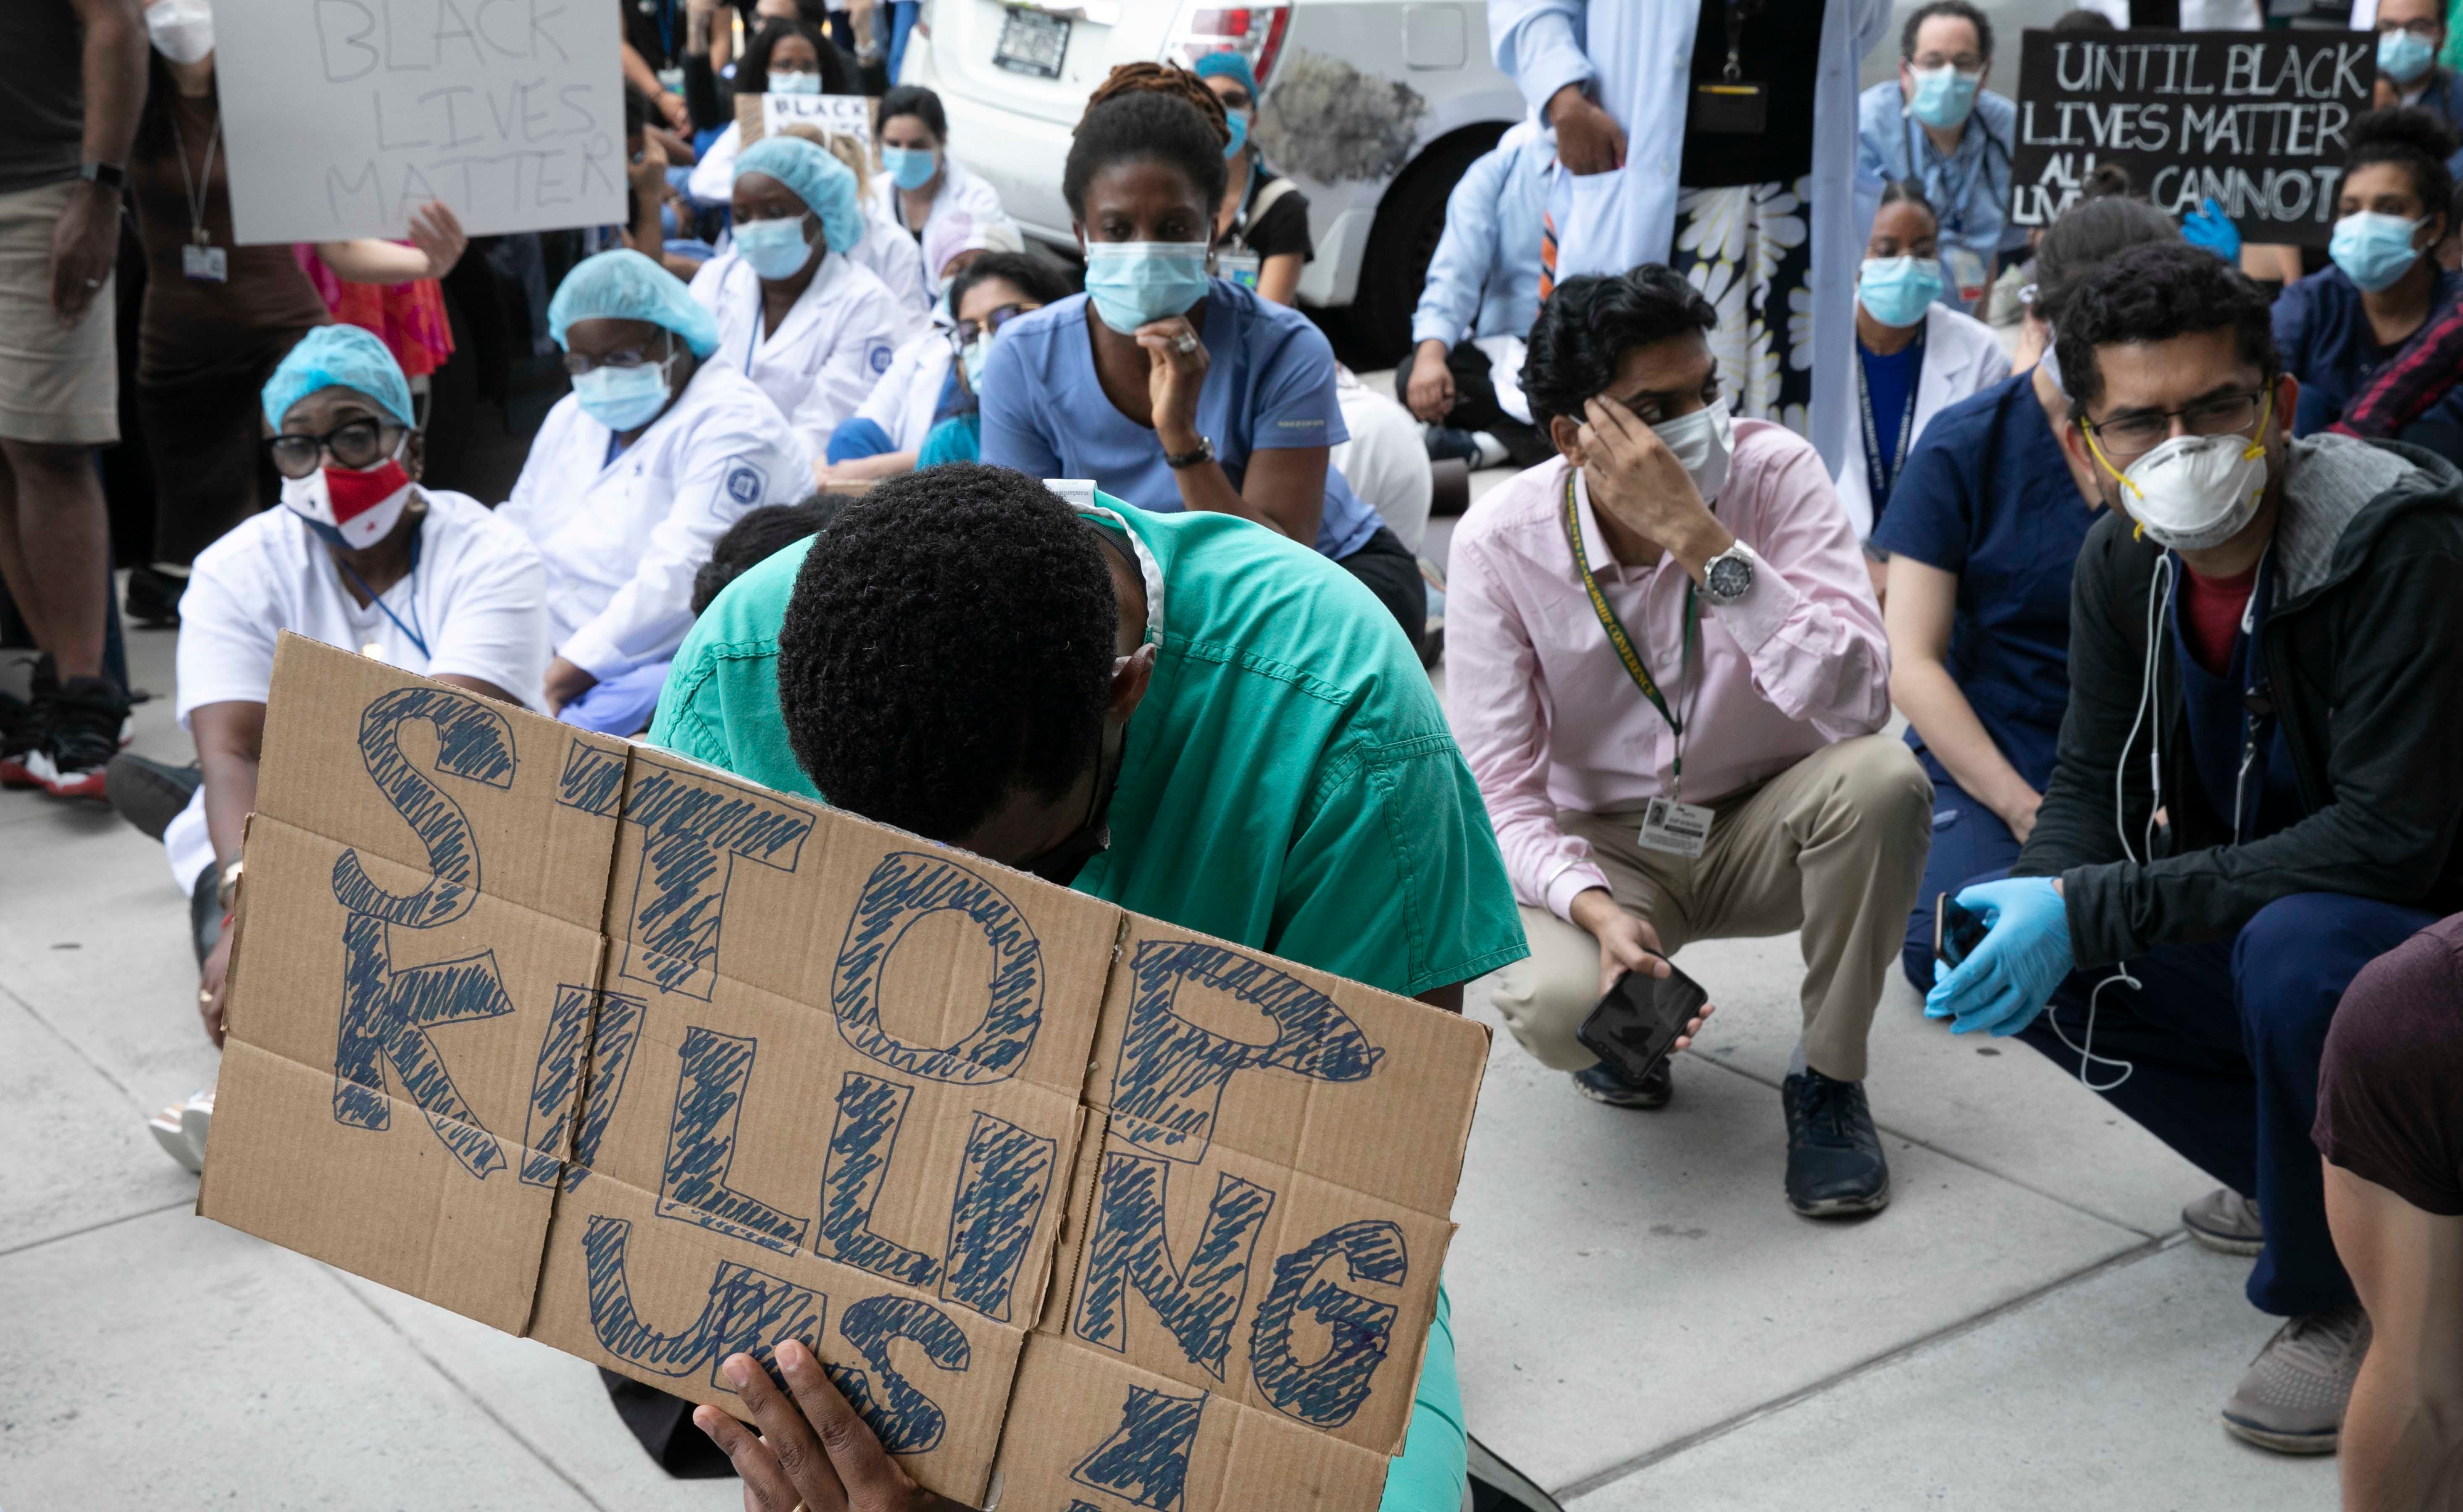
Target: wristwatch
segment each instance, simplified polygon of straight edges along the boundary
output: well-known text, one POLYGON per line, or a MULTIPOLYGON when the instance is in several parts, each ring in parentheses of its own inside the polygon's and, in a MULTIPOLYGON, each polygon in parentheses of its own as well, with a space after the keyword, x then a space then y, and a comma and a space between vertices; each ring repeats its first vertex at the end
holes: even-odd
POLYGON ((1706 596, 1715 605, 1727 605, 1736 603, 1749 593, 1755 583, 1755 570, 1754 559, 1741 543, 1735 543, 1705 563, 1704 587, 1706 596))
POLYGON ((1168 466, 1175 470, 1181 470, 1213 460, 1216 454, 1211 439, 1201 435, 1198 446, 1192 451, 1177 454, 1166 451, 1163 457, 1168 466))
POLYGON ((85 162, 79 167, 79 178, 116 193, 124 189, 127 181, 125 169, 121 165, 99 162, 85 162))

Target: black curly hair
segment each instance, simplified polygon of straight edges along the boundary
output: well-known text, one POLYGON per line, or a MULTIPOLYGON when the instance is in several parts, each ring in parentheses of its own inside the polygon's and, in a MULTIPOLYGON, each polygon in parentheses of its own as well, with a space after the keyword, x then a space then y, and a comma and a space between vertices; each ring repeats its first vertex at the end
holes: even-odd
POLYGON ((2082 411, 2101 398, 2103 383, 2095 353, 2100 346, 2162 342, 2183 335, 2229 329, 2234 333, 2240 359, 2257 369, 2270 386, 2280 374, 2280 361, 2273 335, 2270 298, 2250 278, 2206 250, 2173 239, 2129 247, 2081 275, 2062 295, 2056 315, 2057 356, 2064 386, 2074 405, 2082 411))
POLYGON ((1555 415, 1581 418, 1584 401, 1608 390, 1624 353, 1693 331, 1710 332, 1719 323, 1716 310, 1684 276, 1664 265, 1651 263, 1621 274, 1576 276, 1558 285, 1531 329, 1521 381, 1535 425, 1545 432, 1555 415))
MULTIPOLYGON (((2417 107, 2392 106, 2370 111, 2355 119, 2345 134, 2349 146, 2344 166, 2345 179, 2357 168, 2387 162, 2407 168, 2425 213, 2445 219, 2455 195, 2455 181, 2447 164, 2458 148, 2457 135, 2430 112, 2417 107)), ((2444 229, 2453 230, 2450 221, 2444 229)))
MULTIPOLYGON (((1078 124, 1064 165, 1062 191, 1073 217, 1083 221, 1085 190, 1095 175, 1122 162, 1153 161, 1178 166, 1186 173, 1210 210, 1220 204, 1228 183, 1228 164, 1222 153, 1227 137, 1218 102, 1211 119, 1182 91, 1134 88, 1094 100, 1078 124)), ((1200 84, 1197 92, 1212 97, 1200 84)))
POLYGON ((777 46, 789 36, 802 37, 815 48, 823 94, 861 94, 861 80, 843 54, 823 32, 804 20, 779 18, 768 22, 753 35, 737 64, 733 83, 738 95, 757 95, 767 92, 771 58, 777 46))
POLYGON ((811 549, 800 570, 779 632, 778 686, 784 724, 798 763, 832 805, 946 844, 978 828, 1008 794, 1019 788, 1057 799, 1099 759, 1120 613, 1110 572, 1096 537, 1065 501, 1021 471, 973 464, 950 464, 887 481, 846 506, 811 549))
POLYGON ((969 292, 979 284, 994 280, 1006 282, 1037 304, 1054 304, 1078 292, 1078 280, 1057 261, 1038 251, 991 251, 979 257, 954 276, 948 298, 948 308, 953 313, 962 307, 969 292))
POLYGON ((696 571, 689 606, 697 618, 734 579, 786 547, 822 531, 844 505, 843 497, 817 492, 794 505, 766 505, 747 511, 713 543, 710 557, 696 571))

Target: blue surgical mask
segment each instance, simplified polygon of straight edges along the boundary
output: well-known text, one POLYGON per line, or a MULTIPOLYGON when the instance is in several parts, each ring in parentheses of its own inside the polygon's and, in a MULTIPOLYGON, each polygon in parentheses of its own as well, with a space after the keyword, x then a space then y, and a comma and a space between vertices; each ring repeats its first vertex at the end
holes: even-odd
POLYGON ((1914 88, 1907 101, 1907 111, 1926 126, 1944 129, 1959 125, 1968 118, 1982 81, 1982 74, 1965 75, 1948 64, 1934 69, 1912 69, 1914 88))
POLYGON ((937 152, 930 148, 908 148, 884 145, 881 150, 883 169, 901 190, 918 190, 930 181, 937 169, 937 152))
POLYGON ((1249 120, 1246 113, 1236 111, 1226 113, 1231 135, 1230 140, 1224 150, 1226 160, 1235 158, 1247 145, 1249 134, 1249 120))
POLYGON ((1942 294, 1945 285, 1937 258, 1903 255, 1889 258, 1867 257, 1863 261, 1858 286, 1858 302, 1880 323, 1897 330, 1911 327, 1926 319, 1929 307, 1942 294))
POLYGON ((2382 75, 2399 84, 2409 85, 2428 70, 2434 58, 2434 49, 2430 43, 2412 34, 2407 30, 2380 33, 2377 50, 2378 68, 2382 75))
POLYGON ((818 73, 772 71, 767 77, 767 89, 769 93, 783 95, 816 96, 822 93, 821 80, 818 73))
POLYGON ((1206 268, 1209 248, 1205 242, 1088 243, 1084 248, 1087 264, 1086 292, 1103 324, 1125 335, 1149 322, 1183 313, 1205 299, 1210 283, 1206 268))
POLYGON ((611 431, 621 434, 644 425, 659 415, 668 402, 668 362, 631 368, 597 367, 574 379, 573 388, 581 410, 611 431))
POLYGON ((803 218, 739 222, 733 229, 733 246, 744 260, 765 280, 777 281, 792 277, 802 270, 814 249, 805 238, 803 218))
POLYGON ((2331 259, 2358 288, 2367 292, 2382 292, 2407 274, 2422 255, 2411 241, 2422 222, 2366 211, 2345 216, 2335 223, 2329 249, 2331 259))
POLYGON ((983 375, 995 335, 987 335, 978 336, 961 349, 960 359, 968 390, 980 400, 983 391, 982 386, 983 375))

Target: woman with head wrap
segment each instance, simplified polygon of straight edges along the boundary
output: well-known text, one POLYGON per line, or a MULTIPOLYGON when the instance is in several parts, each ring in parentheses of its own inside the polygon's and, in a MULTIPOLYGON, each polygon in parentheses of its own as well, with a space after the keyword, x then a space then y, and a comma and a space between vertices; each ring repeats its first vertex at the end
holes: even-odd
POLYGON ((847 255, 867 234, 853 173, 825 148, 801 138, 777 136, 753 142, 738 156, 732 188, 733 240, 730 250, 707 264, 691 282, 690 295, 714 317, 719 346, 713 361, 748 378, 767 394, 815 454, 826 449, 831 434, 861 404, 888 367, 906 322, 886 284, 847 255))
MULTIPOLYGON (((745 511, 765 504, 796 502, 809 490, 812 456, 768 394, 738 369, 719 360, 718 323, 677 279, 638 251, 613 250, 585 259, 568 274, 548 308, 551 335, 563 349, 574 390, 548 413, 503 513, 537 546, 547 567, 547 601, 555 654, 545 680, 545 707, 560 715, 597 684, 668 658, 689 625, 692 578, 716 538, 745 511)), ((577 724, 592 718, 586 703, 569 717, 577 724)))

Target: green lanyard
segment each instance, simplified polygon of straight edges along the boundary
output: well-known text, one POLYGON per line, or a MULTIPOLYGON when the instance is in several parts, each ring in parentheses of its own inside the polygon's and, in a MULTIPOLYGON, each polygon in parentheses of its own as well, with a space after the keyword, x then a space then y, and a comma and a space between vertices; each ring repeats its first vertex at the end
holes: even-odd
MULTIPOLYGON (((1676 745, 1671 769, 1675 798, 1681 803, 1683 721, 1662 693, 1639 655, 1635 643, 1606 599, 1588 562, 1580 528, 1574 472, 1569 468, 1565 487, 1564 525, 1578 572, 1602 630, 1633 682, 1667 724, 1676 745)), ((1680 677, 1689 664, 1698 623, 1697 586, 1689 580, 1686 591, 1685 628, 1679 665, 1680 677)))

